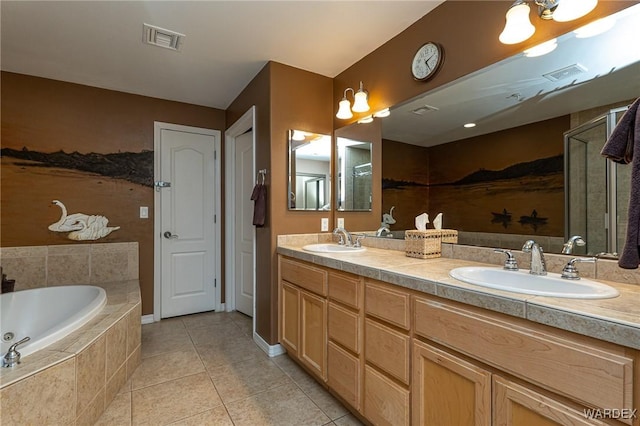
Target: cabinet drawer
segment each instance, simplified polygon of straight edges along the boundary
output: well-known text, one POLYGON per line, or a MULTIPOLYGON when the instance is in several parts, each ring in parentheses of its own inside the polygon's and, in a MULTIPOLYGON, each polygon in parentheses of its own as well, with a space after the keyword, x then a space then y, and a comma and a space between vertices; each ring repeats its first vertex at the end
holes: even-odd
POLYGON ((360 385, 361 381, 360 372, 360 360, 332 342, 328 343, 328 385, 349 404, 360 412, 360 385))
POLYGON ((329 302, 328 315, 328 334, 329 338, 339 343, 356 354, 360 354, 360 335, 359 316, 355 313, 332 302, 329 302))
POLYGON ((503 320, 500 316, 469 308, 427 299, 415 298, 415 333, 438 342, 543 387, 596 407, 607 408, 632 408, 633 394, 633 359, 625 356, 623 349, 606 344, 600 344, 559 331, 552 331, 548 328, 513 319, 503 320))
POLYGON ((322 296, 327 296, 327 273, 325 270, 300 262, 284 258, 280 258, 280 270, 281 278, 300 287, 322 296))
POLYGON ((369 366, 365 366, 364 405, 364 415, 372 424, 377 425, 401 426, 410 424, 410 395, 409 391, 403 388, 369 366))
POLYGON ((404 383, 409 384, 410 371, 409 366, 410 340, 408 336, 374 321, 368 318, 365 323, 365 359, 404 383))
POLYGON ((371 281, 367 281, 365 289, 365 313, 375 316, 401 328, 409 331, 410 323, 410 299, 409 295, 392 289, 388 286, 381 283, 371 281))
POLYGON ((341 274, 332 272, 330 272, 328 278, 329 285, 328 292, 329 298, 340 302, 357 310, 361 308, 362 303, 360 293, 360 278, 354 275, 341 274))

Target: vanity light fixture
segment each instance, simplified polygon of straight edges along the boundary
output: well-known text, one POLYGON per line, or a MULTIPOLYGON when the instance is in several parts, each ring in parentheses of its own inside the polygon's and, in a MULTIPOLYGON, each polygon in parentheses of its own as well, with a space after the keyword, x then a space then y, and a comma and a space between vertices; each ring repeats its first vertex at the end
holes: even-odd
MULTIPOLYGON (((546 20, 553 20, 559 22, 565 22, 577 19, 585 15, 590 12, 596 7, 598 0, 532 0, 538 7, 538 14, 541 19, 546 20)), ((530 7, 526 0, 516 0, 509 9, 506 14, 506 23, 504 29, 498 39, 504 44, 514 44, 522 42, 531 37, 535 33, 535 28, 529 18, 530 7)))
POLYGON ((336 115, 337 118, 342 119, 348 119, 353 117, 352 111, 360 113, 368 111, 370 108, 368 104, 368 94, 363 88, 362 80, 357 92, 352 88, 345 89, 343 98, 339 103, 339 109, 336 115), (349 90, 353 93, 354 99, 353 107, 352 108, 350 102, 347 98, 347 93, 349 90))
POLYGON ((373 122, 374 118, 374 116, 373 115, 369 115, 367 116, 362 118, 357 121, 359 125, 360 124, 367 124, 373 122))
POLYGON ((524 55, 527 57, 539 57, 551 52, 556 49, 557 45, 557 39, 555 38, 548 41, 537 45, 524 51, 524 55))
POLYGON ((601 34, 611 29, 615 24, 615 19, 609 15, 608 17, 602 18, 581 27, 573 31, 576 37, 577 38, 586 38, 601 34))
POLYGON ((306 137, 306 136, 305 132, 298 130, 293 130, 293 133, 291 139, 297 141, 304 141, 306 137))
POLYGON ((390 110, 389 108, 385 108, 371 115, 366 116, 358 120, 359 125, 360 124, 365 124, 373 122, 374 118, 382 118, 390 116, 390 110))

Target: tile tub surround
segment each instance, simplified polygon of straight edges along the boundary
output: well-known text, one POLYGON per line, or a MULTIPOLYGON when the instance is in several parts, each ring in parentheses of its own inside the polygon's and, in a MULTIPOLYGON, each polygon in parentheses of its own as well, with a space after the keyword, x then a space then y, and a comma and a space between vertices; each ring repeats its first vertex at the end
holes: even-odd
POLYGON ((93 424, 131 376, 140 362, 141 299, 138 278, 139 274, 138 243, 102 243, 0 248, 0 257, 3 270, 16 281, 16 290, 61 285, 90 284, 103 287, 107 293, 107 304, 98 316, 78 330, 40 351, 23 358, 22 363, 13 369, 0 368, 0 397, 2 424, 93 424))
POLYGON ((5 273, 10 278, 16 280, 15 291, 20 290, 59 285, 96 284, 132 280, 137 280, 139 276, 138 242, 122 243, 67 244, 63 245, 17 247, 0 247, 0 262, 5 273))
MULTIPOLYGON (((302 250, 301 246, 280 244, 277 250, 280 254, 328 267, 391 283, 399 286, 522 318, 636 349, 640 349, 640 288, 637 271, 625 271, 626 283, 610 280, 622 275, 611 275, 611 261, 598 260, 596 264, 579 264, 582 276, 595 278, 608 284, 620 291, 620 296, 612 299, 590 300, 570 299, 536 296, 486 288, 458 281, 449 276, 449 270, 463 266, 494 266, 503 264, 504 256, 488 248, 464 246, 453 244, 443 244, 443 258, 421 259, 409 258, 401 251, 372 248, 360 253, 340 254, 311 253, 302 250)), ((558 272, 570 257, 559 255, 546 255, 549 271, 558 272)), ((522 270, 528 268, 529 258, 527 254, 513 251, 522 270)), ((289 242, 296 240, 288 236, 278 241, 289 242)))

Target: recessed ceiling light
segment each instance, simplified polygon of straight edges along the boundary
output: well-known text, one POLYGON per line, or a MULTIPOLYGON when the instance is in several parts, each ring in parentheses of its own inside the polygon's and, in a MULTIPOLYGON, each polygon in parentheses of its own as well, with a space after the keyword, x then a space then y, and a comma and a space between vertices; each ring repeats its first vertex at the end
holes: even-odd
POLYGON ((472 128, 476 126, 476 123, 467 123, 463 125, 465 126, 463 127, 468 128, 472 128))
POLYGON ((143 41, 144 43, 177 51, 181 48, 184 36, 186 35, 180 33, 144 23, 143 26, 143 41))

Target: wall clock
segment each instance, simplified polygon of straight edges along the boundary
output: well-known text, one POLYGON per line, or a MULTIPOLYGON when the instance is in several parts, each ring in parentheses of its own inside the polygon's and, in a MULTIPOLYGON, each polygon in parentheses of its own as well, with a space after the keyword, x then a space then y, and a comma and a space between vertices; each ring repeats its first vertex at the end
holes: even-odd
POLYGON ((421 81, 425 81, 433 77, 437 72, 441 66, 444 58, 444 52, 442 46, 433 42, 428 42, 420 47, 417 51, 413 59, 411 68, 414 79, 421 81))

